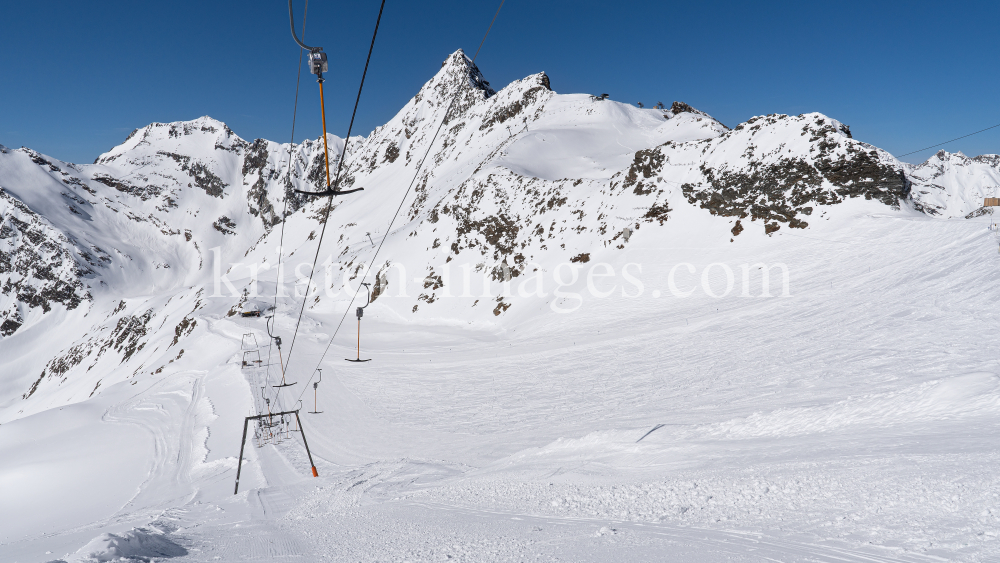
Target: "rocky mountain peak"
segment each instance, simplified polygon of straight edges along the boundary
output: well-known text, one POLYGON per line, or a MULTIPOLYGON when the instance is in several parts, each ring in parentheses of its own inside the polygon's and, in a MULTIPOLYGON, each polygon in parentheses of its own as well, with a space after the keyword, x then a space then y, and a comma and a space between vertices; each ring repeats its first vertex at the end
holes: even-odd
POLYGON ((434 107, 441 105, 447 106, 452 103, 452 97, 458 96, 448 117, 449 120, 463 113, 474 104, 495 95, 496 91, 492 88, 476 65, 467 57, 462 49, 458 49, 443 62, 440 70, 420 90, 414 99, 418 103, 424 102, 428 105, 434 107))
POLYGON ((246 147, 248 143, 239 137, 224 123, 208 116, 203 116, 194 120, 165 123, 154 122, 129 134, 125 141, 97 158, 94 164, 110 164, 128 153, 142 153, 142 147, 150 147, 155 144, 158 150, 168 147, 175 148, 182 148, 186 151, 222 149, 235 152, 246 147))
POLYGON ((681 113, 691 113, 699 115, 709 115, 706 113, 701 111, 694 108, 688 104, 683 102, 678 101, 674 101, 668 111, 675 116, 681 113))

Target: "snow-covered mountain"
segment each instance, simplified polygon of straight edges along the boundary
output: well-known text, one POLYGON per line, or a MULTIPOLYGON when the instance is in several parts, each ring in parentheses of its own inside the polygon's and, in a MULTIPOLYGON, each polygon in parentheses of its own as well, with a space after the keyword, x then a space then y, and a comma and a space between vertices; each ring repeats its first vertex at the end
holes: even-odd
MULTIPOLYGON (((703 286, 726 280, 708 272, 724 260, 784 260, 795 237, 822 241, 851 231, 872 217, 934 229, 962 229, 946 219, 979 217, 990 212, 980 201, 1000 188, 1000 157, 939 153, 918 167, 902 163, 887 152, 852 138, 848 126, 821 114, 757 116, 732 128, 680 101, 665 109, 641 108, 585 94, 558 94, 545 73, 534 74, 496 91, 462 51, 457 51, 387 124, 347 142, 330 134, 331 170, 345 157, 342 187, 365 190, 333 200, 327 225, 323 222, 327 201, 294 193, 326 187, 322 139, 291 145, 261 139, 247 141, 213 118, 144 126, 91 164, 69 164, 27 149, 0 149, 0 453, 5 429, 40 424, 63 408, 101 404, 101 420, 152 429, 158 448, 170 450, 160 429, 179 423, 178 437, 202 432, 181 477, 166 477, 164 462, 126 484, 105 483, 93 494, 119 495, 119 486, 141 491, 125 499, 129 514, 170 506, 164 478, 184 492, 232 477, 234 452, 209 454, 209 428, 218 416, 236 428, 245 414, 295 406, 316 362, 323 365, 337 322, 351 307, 357 283, 367 281, 376 288, 366 322, 379 322, 381 347, 433 348, 435 335, 483 341, 529 333, 528 348, 582 326, 629 331, 615 308, 595 302, 577 327, 559 313, 581 307, 585 299, 565 288, 595 285, 592 266, 603 263, 616 276, 612 291, 643 293, 643 283, 631 275, 660 275, 674 292, 676 263, 705 263, 703 286), (256 333, 261 344, 270 341, 255 324, 243 326, 237 313, 248 300, 266 308, 274 300, 275 328, 290 341, 300 307, 304 307, 303 348, 288 365, 288 376, 301 387, 267 396, 278 369, 247 375, 243 332, 256 333), (122 398, 139 389, 185 395, 190 407, 166 407, 160 399, 122 398), (312 287, 305 284, 322 229, 326 229, 312 287), (207 392, 203 377, 226 379, 223 387, 207 392), (155 418, 142 418, 143 400, 157 403, 155 418), (416 333, 388 345, 394 331, 416 333), (365 270, 379 247, 372 271, 365 270)), ((370 406, 393 395, 382 377, 407 378, 401 370, 380 372, 378 386, 337 387, 370 406)), ((480 357, 450 368, 452 376, 476 378, 480 357)), ((514 404, 508 408, 528 422, 554 416, 514 404)), ((58 523, 68 529, 98 519, 85 510, 58 523)), ((466 413, 480 432, 492 427, 479 405, 466 413)), ((316 446, 328 456, 351 449, 331 437, 316 446)), ((334 346, 352 350, 354 328, 339 333, 334 346)), ((375 405, 359 409, 382 420, 399 420, 375 405)), ((345 456, 355 463, 382 455, 354 450, 345 456)), ((19 522, 18 538, 45 528, 19 522)), ((664 314, 686 319, 694 313, 679 306, 664 314)), ((22 470, 0 464, 0 480, 22 470)), ((258 486, 271 479, 260 461, 258 486)), ((752 314, 739 306, 734 318, 752 314)), ((512 453, 498 441, 495 452, 512 453)))
POLYGON ((992 213, 992 208, 983 207, 983 199, 989 197, 1000 197, 1000 155, 983 155, 971 158, 966 156, 960 152, 952 154, 942 150, 921 164, 907 167, 907 177, 912 183, 912 200, 915 208, 930 215, 948 217, 962 217, 971 218, 992 213))
MULTIPOLYGON (((331 225, 340 245, 339 267, 359 266, 371 233, 380 234, 416 170, 453 95, 459 95, 389 241, 391 258, 380 264, 382 273, 395 261, 433 278, 440 243, 500 281, 504 263, 514 278, 522 274, 527 263, 552 264, 610 246, 621 247, 625 230, 655 237, 672 209, 685 203, 730 220, 726 228, 736 237, 757 220, 767 235, 783 227, 806 229, 813 213, 851 198, 879 201, 890 208, 909 207, 925 213, 952 217, 988 213, 979 200, 1000 184, 998 156, 968 157, 941 152, 917 167, 903 164, 886 152, 852 138, 847 126, 820 114, 755 116, 731 130, 709 116, 679 101, 666 110, 642 109, 589 95, 556 95, 544 73, 527 77, 495 92, 459 50, 392 120, 367 136, 352 139, 342 186, 366 188, 364 195, 336 202, 331 225)), ((320 189, 326 184, 321 141, 310 140, 293 147, 265 140, 245 141, 220 122, 204 117, 188 122, 147 125, 89 165, 66 164, 25 148, 0 153, 0 187, 4 189, 3 336, 9 336, 57 302, 70 311, 99 293, 110 295, 146 294, 209 281, 215 258, 228 266, 251 256, 264 263, 276 246, 273 231, 284 209, 292 232, 314 233, 324 202, 311 202, 293 189, 320 189)), ((344 140, 329 135, 334 170, 343 149, 344 140)), ((432 292, 418 294, 416 305, 437 301, 432 292)))

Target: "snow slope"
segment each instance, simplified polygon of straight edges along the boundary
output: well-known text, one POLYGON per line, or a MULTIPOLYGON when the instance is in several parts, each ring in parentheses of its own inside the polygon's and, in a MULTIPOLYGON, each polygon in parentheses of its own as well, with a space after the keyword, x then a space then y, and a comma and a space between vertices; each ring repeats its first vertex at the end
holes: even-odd
MULTIPOLYGON (((0 523, 0 559, 14 561, 174 560, 178 561, 429 560, 986 561, 1000 557, 996 427, 1000 421, 1000 372, 985 335, 997 323, 996 239, 977 200, 997 169, 989 158, 942 157, 914 168, 851 137, 847 126, 820 114, 758 116, 732 129, 683 103, 661 111, 554 91, 544 72, 495 90, 459 50, 390 122, 348 143, 343 185, 365 190, 333 201, 312 287, 306 283, 328 204, 292 192, 323 187, 322 140, 294 145, 244 140, 212 118, 146 126, 88 166, 64 163, 26 149, 0 149, 0 236, 3 330, 0 340, 0 478, 6 492, 0 523), (237 495, 232 495, 244 415, 298 407, 320 477, 313 479, 298 432, 261 447, 250 437, 237 495), (378 290, 362 321, 361 364, 342 362, 358 353, 354 294, 364 279, 378 290), (272 313, 283 348, 271 345, 264 319, 235 315, 247 302, 272 313), (279 352, 292 386, 280 388, 279 352)), ((329 136, 335 166, 345 142, 329 136)))

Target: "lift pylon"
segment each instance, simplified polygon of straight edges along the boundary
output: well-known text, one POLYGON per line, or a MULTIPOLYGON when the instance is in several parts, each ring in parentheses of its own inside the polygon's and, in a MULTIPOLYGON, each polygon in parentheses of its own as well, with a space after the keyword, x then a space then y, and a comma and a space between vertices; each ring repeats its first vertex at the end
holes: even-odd
POLYGON ((242 350, 251 350, 258 349, 258 344, 255 337, 254 333, 249 332, 242 335, 242 350))
MULTIPOLYGON (((256 420, 294 414, 298 423, 299 428, 302 428, 301 422, 298 415, 298 410, 269 414, 244 417, 245 419, 239 459, 234 494, 238 493, 242 462, 248 427, 251 420, 256 420)), ((318 473, 312 458, 305 435, 304 430, 301 433, 311 468, 313 477, 318 477, 318 473)))

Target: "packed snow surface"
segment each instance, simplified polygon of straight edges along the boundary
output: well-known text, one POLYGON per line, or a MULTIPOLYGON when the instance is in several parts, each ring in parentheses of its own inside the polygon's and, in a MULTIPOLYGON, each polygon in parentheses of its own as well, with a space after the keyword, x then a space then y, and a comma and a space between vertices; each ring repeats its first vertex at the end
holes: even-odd
POLYGON ((346 157, 343 185, 365 190, 333 201, 312 286, 306 286, 328 202, 293 193, 325 187, 321 139, 294 145, 244 140, 212 118, 143 127, 91 165, 68 164, 27 149, 0 149, 0 560, 15 562, 191 561, 696 561, 911 562, 1000 560, 1000 362, 991 338, 1000 320, 1000 257, 992 210, 982 205, 1000 179, 998 157, 941 153, 916 168, 851 137, 847 126, 820 114, 759 116, 731 129, 685 103, 653 110, 551 89, 548 75, 535 74, 495 92, 459 50, 389 123, 349 142, 329 136, 333 163, 346 157), (239 459, 245 416, 297 409, 277 430, 250 423, 241 465, 239 459), (364 280, 375 297, 359 323, 354 309, 365 302, 364 280))

